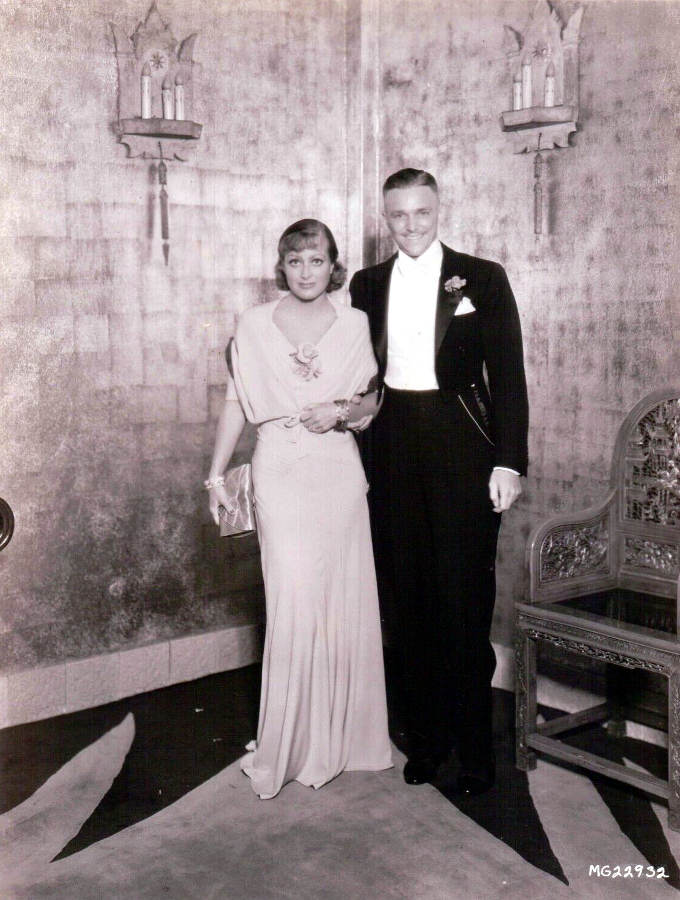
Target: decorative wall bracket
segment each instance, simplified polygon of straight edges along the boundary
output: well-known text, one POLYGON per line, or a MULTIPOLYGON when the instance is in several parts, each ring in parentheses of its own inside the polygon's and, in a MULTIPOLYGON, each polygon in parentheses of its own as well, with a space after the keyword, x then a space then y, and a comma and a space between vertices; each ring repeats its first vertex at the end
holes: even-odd
POLYGON ((162 20, 154 1, 144 22, 140 22, 133 34, 129 38, 120 26, 110 23, 114 37, 119 79, 119 120, 117 128, 120 142, 128 147, 128 157, 186 160, 201 134, 203 126, 193 121, 194 106, 193 85, 193 50, 198 34, 191 34, 180 44, 175 40, 169 26, 162 20))
POLYGON ((510 26, 505 25, 505 48, 513 78, 512 109, 501 114, 501 128, 510 138, 514 153, 531 152, 569 146, 569 135, 576 131, 578 118, 578 41, 583 8, 577 9, 566 25, 547 0, 537 0, 534 10, 523 32, 519 33, 510 26))
POLYGON ((0 550, 7 546, 11 539, 14 532, 15 521, 13 512, 11 507, 4 499, 0 498, 0 550))

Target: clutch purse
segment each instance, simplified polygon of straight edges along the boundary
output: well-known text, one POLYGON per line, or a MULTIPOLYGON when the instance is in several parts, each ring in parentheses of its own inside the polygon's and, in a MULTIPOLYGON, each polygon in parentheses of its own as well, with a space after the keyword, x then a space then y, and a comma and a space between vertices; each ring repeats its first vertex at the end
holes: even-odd
POLYGON ((244 464, 227 471, 225 475, 224 488, 229 499, 229 507, 221 507, 220 530, 220 536, 235 537, 243 537, 256 532, 255 508, 251 464, 244 464))

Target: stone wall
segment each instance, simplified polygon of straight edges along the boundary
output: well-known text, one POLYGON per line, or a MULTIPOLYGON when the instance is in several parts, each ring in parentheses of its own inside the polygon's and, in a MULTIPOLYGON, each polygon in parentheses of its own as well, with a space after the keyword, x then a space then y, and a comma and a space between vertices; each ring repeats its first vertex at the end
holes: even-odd
MULTIPOLYGON (((524 496, 502 527, 496 638, 509 642, 512 601, 522 594, 524 544, 532 524, 553 512, 584 507, 604 494, 616 429, 627 411, 644 393, 672 379, 680 369, 676 285, 680 263, 676 241, 680 77, 675 50, 680 34, 680 3, 588 2, 581 31, 581 119, 573 148, 548 153, 545 167, 547 229, 538 241, 532 233, 532 157, 512 154, 497 121, 510 100, 510 76, 503 50, 503 24, 521 29, 534 3, 496 0, 162 0, 158 9, 180 39, 197 30, 196 108, 205 130, 192 161, 169 165, 171 251, 167 268, 161 253, 155 168, 151 161, 129 160, 116 140, 116 67, 109 21, 131 33, 148 8, 135 0, 29 0, 2 4, 0 69, 5 101, 0 112, 0 354, 0 495, 10 502, 17 516, 16 536, 0 556, 0 654, 5 670, 75 658, 251 619, 262 601, 255 542, 220 542, 208 518, 200 483, 207 467, 225 379, 223 351, 241 309, 275 295, 272 273, 277 236, 293 219, 310 214, 325 219, 348 252, 350 268, 391 251, 384 232, 376 235, 379 183, 390 171, 407 164, 430 168, 443 185, 442 238, 458 249, 499 260, 506 266, 519 303, 524 328, 532 410, 531 471, 524 496)), ((238 452, 245 459, 253 444, 248 432, 238 452)), ((576 4, 556 3, 566 19, 576 4)))
MULTIPOLYGON (((256 541, 221 541, 208 517, 201 481, 205 477, 226 377, 223 352, 240 310, 276 295, 273 273, 278 235, 294 219, 311 215, 325 219, 343 248, 346 240, 345 7, 330 0, 252 0, 211 2, 160 0, 159 12, 179 40, 196 31, 195 105, 205 132, 190 162, 169 164, 170 262, 164 265, 161 248, 156 171, 153 162, 127 158, 113 131, 117 115, 117 71, 110 21, 131 34, 148 9, 148 3, 129 0, 32 0, 2 4, 0 27, 2 85, 0 185, 0 348, 3 378, 0 387, 0 493, 16 511, 16 535, 1 555, 0 656, 4 670, 87 655, 250 619, 261 604, 261 578, 256 541)), ((246 434, 239 451, 242 459, 249 453, 253 433, 246 434)))
MULTIPOLYGON (((644 394, 677 378, 680 371, 680 255, 678 251, 680 72, 676 53, 680 34, 680 4, 661 2, 594 2, 585 4, 580 43, 580 123, 571 148, 547 152, 544 168, 547 232, 536 241, 533 232, 533 155, 514 155, 499 127, 500 112, 511 107, 511 77, 503 49, 503 25, 522 30, 535 3, 463 0, 380 0, 380 52, 381 169, 385 175, 404 165, 428 168, 441 182, 443 201, 440 232, 443 240, 462 251, 494 259, 505 265, 518 301, 523 325, 532 414, 530 438, 531 467, 523 498, 504 523, 501 535, 496 637, 509 642, 513 601, 522 595, 524 546, 531 526, 552 513, 583 508, 605 495, 615 434, 626 413, 644 394)), ((555 3, 565 22, 578 5, 555 3)), ((382 256, 391 250, 383 234, 382 256)))

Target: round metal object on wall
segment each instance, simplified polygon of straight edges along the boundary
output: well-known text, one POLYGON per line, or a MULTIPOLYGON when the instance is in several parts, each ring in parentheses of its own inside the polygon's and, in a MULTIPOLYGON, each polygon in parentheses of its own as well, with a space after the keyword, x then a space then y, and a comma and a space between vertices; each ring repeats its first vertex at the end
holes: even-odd
POLYGON ((4 549, 11 540, 14 530, 15 521, 13 512, 10 506, 4 499, 0 498, 0 550, 4 549))

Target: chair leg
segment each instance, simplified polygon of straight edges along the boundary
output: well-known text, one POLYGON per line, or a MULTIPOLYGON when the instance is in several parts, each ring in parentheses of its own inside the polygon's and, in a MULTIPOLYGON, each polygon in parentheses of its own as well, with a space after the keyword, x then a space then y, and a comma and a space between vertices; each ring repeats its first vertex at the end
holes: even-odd
POLYGON ((613 738, 622 738, 626 736, 626 719, 623 712, 624 706, 625 690, 624 673, 620 666, 613 664, 606 664, 607 700, 610 710, 610 716, 605 725, 607 733, 613 738))
POLYGON ((536 768, 537 762, 536 753, 527 746, 527 737, 536 731, 536 695, 536 642, 527 636, 523 629, 517 628, 515 655, 516 710, 516 766, 519 770, 527 772, 536 768))
POLYGON ((669 676, 668 734, 668 771, 669 793, 669 811, 668 820, 669 828, 674 831, 680 831, 680 670, 673 670, 669 676))

